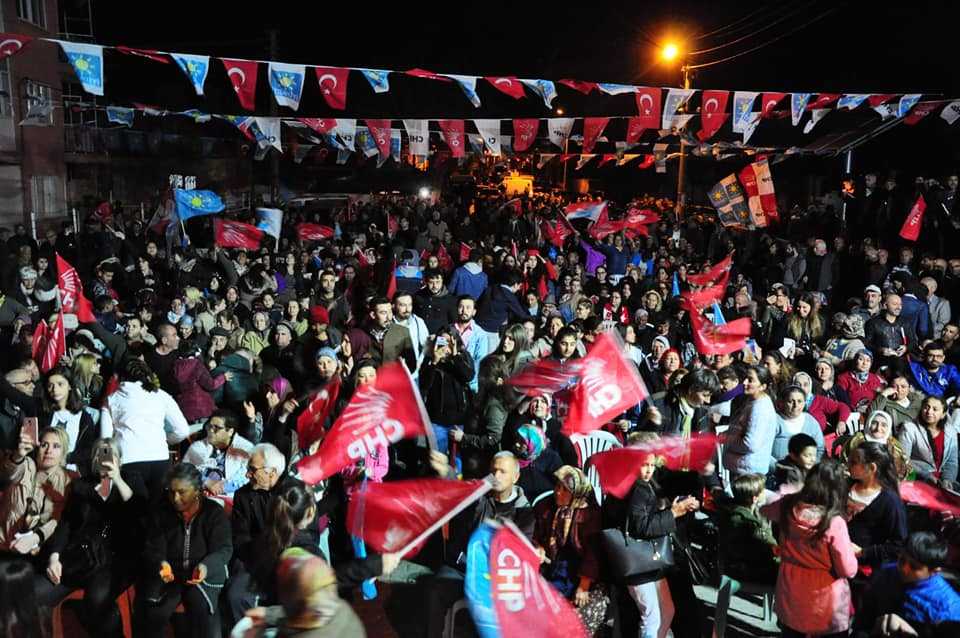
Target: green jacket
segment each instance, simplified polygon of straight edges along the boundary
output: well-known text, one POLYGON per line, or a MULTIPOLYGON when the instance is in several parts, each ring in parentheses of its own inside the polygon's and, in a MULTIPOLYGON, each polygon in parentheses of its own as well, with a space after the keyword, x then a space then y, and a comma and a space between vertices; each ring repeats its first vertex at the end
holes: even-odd
POLYGON ((774 549, 777 545, 770 522, 753 509, 739 505, 731 505, 722 512, 719 530, 719 542, 721 573, 742 581, 754 583, 770 583, 775 581, 780 560, 775 556, 774 549))

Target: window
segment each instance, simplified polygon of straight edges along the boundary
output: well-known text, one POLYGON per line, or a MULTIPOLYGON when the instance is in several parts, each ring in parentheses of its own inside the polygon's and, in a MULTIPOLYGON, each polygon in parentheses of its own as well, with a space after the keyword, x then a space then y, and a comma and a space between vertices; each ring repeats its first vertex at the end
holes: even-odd
POLYGON ((44 5, 44 0, 18 0, 17 11, 17 15, 20 19, 46 29, 44 5))
POLYGON ((26 80, 24 87, 24 100, 25 102, 24 117, 31 116, 31 119, 37 124, 45 123, 49 124, 53 124, 52 108, 53 104, 51 87, 30 80, 26 80))
POLYGON ((13 114, 12 99, 12 95, 10 85, 10 77, 8 59, 5 59, 0 62, 0 117, 11 118, 13 114))
POLYGON ((56 176, 36 176, 31 176, 31 198, 32 210, 39 218, 56 216, 63 213, 65 206, 60 186, 60 179, 56 176))

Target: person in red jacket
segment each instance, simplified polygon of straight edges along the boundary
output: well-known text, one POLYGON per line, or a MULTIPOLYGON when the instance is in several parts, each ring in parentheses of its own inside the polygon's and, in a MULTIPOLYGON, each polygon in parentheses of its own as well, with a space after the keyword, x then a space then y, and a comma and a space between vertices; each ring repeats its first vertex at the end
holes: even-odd
POLYGON ((874 358, 872 353, 866 349, 862 349, 855 355, 852 369, 841 374, 837 380, 837 386, 847 392, 850 399, 849 403, 852 408, 858 411, 865 412, 876 394, 885 387, 885 383, 881 377, 870 371, 874 358))

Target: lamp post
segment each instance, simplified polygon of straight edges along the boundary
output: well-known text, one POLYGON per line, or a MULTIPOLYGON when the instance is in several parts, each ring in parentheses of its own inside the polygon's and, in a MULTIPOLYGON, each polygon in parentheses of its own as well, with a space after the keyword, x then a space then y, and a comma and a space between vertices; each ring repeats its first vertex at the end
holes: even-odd
MULTIPOLYGON (((675 215, 678 223, 684 210, 685 204, 685 195, 684 191, 686 172, 686 156, 685 141, 682 135, 680 137, 680 151, 678 169, 677 196, 675 206, 675 215)), ((668 42, 662 48, 660 52, 660 56, 666 63, 671 63, 681 55, 679 44, 668 42)), ((681 64, 680 70, 683 78, 683 88, 686 90, 691 88, 691 70, 685 62, 681 64)), ((683 106, 686 108, 686 101, 683 106)))

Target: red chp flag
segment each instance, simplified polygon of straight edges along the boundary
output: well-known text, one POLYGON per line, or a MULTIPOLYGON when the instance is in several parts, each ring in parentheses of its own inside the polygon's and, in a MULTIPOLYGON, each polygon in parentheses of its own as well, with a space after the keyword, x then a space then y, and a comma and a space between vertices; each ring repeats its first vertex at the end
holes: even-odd
POLYGON ((711 305, 715 302, 721 301, 725 293, 731 271, 728 270, 715 285, 709 286, 697 291, 686 291, 681 293, 681 297, 699 311, 711 305))
POLYGON ((584 433, 596 430, 611 419, 627 409, 637 405, 647 398, 648 392, 634 364, 625 358, 623 341, 617 333, 605 332, 598 337, 586 356, 577 362, 577 382, 570 391, 569 413, 563 427, 564 434, 584 433))
POLYGON ((469 261, 470 254, 472 249, 470 245, 461 241, 459 252, 459 258, 461 262, 465 262, 469 261))
POLYGON ((911 209, 901 229, 899 234, 903 239, 911 241, 917 241, 920 233, 923 218, 926 207, 925 199, 920 195, 911 209))
POLYGON ((258 250, 264 232, 253 225, 237 221, 215 218, 214 226, 215 243, 219 246, 230 248, 240 248, 250 250, 258 250))
POLYGON ((729 91, 712 90, 704 91, 702 98, 701 116, 701 129, 697 134, 700 141, 705 141, 711 138, 722 126, 728 118, 726 111, 727 104, 729 97, 729 91))
POLYGON ((752 328, 751 318, 745 317, 720 325, 714 324, 701 315, 698 309, 693 306, 689 301, 684 301, 683 306, 689 313, 694 344, 698 352, 703 355, 728 354, 742 350, 746 345, 746 339, 750 336, 752 328))
POLYGON ((56 256, 58 275, 58 286, 62 313, 75 314, 80 323, 88 323, 96 321, 91 302, 85 297, 81 280, 74 267, 58 254, 56 256))
POLYGON ((584 119, 583 140, 583 152, 587 154, 592 153, 595 145, 609 121, 610 117, 588 117, 584 119))
POLYGON ((379 369, 375 383, 358 389, 349 403, 327 434, 317 452, 300 463, 299 469, 302 480, 311 485, 332 475, 366 457, 381 445, 389 445, 404 439, 423 435, 428 437, 432 435, 420 397, 407 370, 401 362, 391 362, 379 369))
POLYGON ((305 222, 298 224, 296 228, 298 237, 301 241, 319 241, 333 237, 334 233, 334 229, 323 225, 305 222))
POLYGON ((639 474, 643 463, 651 454, 665 459, 666 467, 673 470, 687 469, 697 471, 702 470, 712 459, 716 451, 716 434, 700 434, 685 440, 679 436, 664 437, 651 443, 609 450, 590 457, 590 463, 598 472, 601 488, 606 493, 622 499, 629 493, 639 474))
POLYGON ((904 502, 919 506, 935 512, 946 512, 955 517, 960 516, 960 499, 938 487, 921 481, 906 481, 899 484, 900 494, 904 502))
POLYGON ((532 544, 509 522, 498 529, 491 540, 488 563, 491 582, 491 595, 501 636, 587 638, 587 633, 576 610, 540 573, 540 559, 532 544))
POLYGON ((390 156, 390 148, 392 131, 391 130, 391 120, 383 119, 367 119, 365 121, 377 147, 381 157, 385 158, 390 156))
POLYGON ((229 80, 242 107, 247 110, 255 110, 255 103, 258 67, 258 62, 249 60, 220 58, 223 64, 229 80))
POLYGON ((637 124, 643 128, 658 130, 661 125, 661 89, 657 87, 643 87, 637 89, 635 96, 638 112, 637 124))
POLYGON ((522 152, 528 150, 535 140, 539 126, 539 119, 533 118, 531 119, 513 119, 513 125, 514 135, 512 144, 514 152, 522 152))
POLYGON ((32 356, 43 374, 47 373, 55 367, 66 352, 65 333, 63 313, 62 310, 58 315, 57 321, 50 327, 42 320, 35 331, 32 346, 32 356))
POLYGON ((334 379, 323 388, 316 393, 306 409, 298 416, 296 424, 298 443, 301 449, 306 449, 315 441, 321 438, 324 433, 324 423, 331 414, 339 396, 340 384, 339 377, 335 375, 334 379))
POLYGON ((746 166, 738 175, 748 199, 748 205, 753 223, 758 227, 766 227, 769 222, 777 222, 779 218, 773 181, 768 160, 764 159, 746 166))
POLYGON ((457 158, 465 157, 464 138, 464 120, 439 120, 438 124, 441 130, 441 135, 451 151, 452 157, 457 158))
POLYGON ((718 280, 723 274, 731 269, 732 263, 733 253, 730 253, 722 260, 713 266, 704 273, 698 274, 688 274, 687 280, 691 285, 706 286, 718 280))
POLYGON ((352 535, 362 538, 368 547, 380 553, 391 553, 405 550, 404 554, 418 545, 430 534, 480 498, 492 487, 486 480, 458 481, 439 479, 415 479, 381 483, 367 482, 366 486, 350 499, 347 516, 347 525, 352 535))

